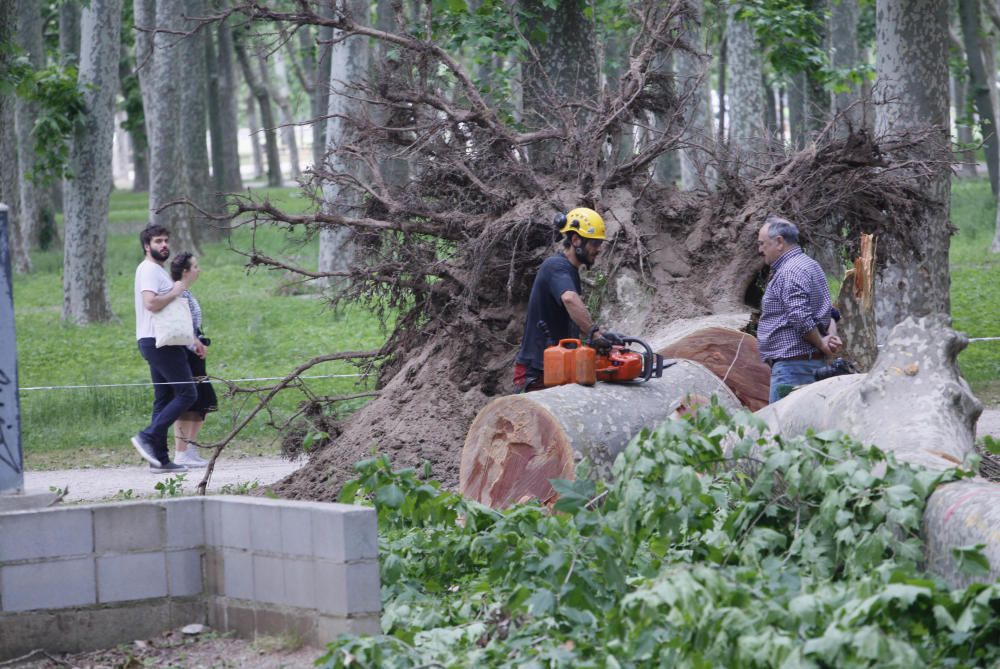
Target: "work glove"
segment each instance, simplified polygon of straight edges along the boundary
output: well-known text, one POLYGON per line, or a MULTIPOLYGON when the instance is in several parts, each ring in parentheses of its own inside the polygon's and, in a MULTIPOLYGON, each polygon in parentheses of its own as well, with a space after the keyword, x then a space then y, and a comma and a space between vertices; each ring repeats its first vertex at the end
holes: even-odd
POLYGON ((624 340, 623 336, 615 332, 611 331, 600 331, 600 337, 607 341, 609 345, 624 345, 624 340))

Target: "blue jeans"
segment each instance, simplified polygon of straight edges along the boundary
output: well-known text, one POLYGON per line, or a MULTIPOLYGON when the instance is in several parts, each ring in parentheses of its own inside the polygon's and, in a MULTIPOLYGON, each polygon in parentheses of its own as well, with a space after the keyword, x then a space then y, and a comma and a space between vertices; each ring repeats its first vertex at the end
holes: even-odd
POLYGON ((149 365, 154 386, 154 398, 151 423, 139 433, 153 446, 156 457, 163 463, 169 462, 169 452, 167 442, 168 430, 181 414, 194 404, 197 398, 197 394, 187 357, 187 349, 182 346, 167 346, 156 348, 154 338, 143 338, 138 340, 138 345, 141 355, 149 365))
POLYGON ((779 360, 774 363, 771 369, 769 403, 773 403, 788 394, 794 386, 805 385, 815 381, 814 372, 825 365, 826 361, 821 358, 812 360, 779 360))

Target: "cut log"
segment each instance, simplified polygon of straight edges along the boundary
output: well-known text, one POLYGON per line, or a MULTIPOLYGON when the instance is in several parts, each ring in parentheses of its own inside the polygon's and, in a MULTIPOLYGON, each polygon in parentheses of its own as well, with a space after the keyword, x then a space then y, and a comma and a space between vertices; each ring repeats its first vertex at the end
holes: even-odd
POLYGON ((645 383, 629 384, 598 383, 594 386, 566 385, 526 394, 506 396, 494 400, 481 410, 471 425, 462 451, 459 490, 464 496, 495 508, 534 498, 546 501, 554 496, 550 479, 573 479, 575 465, 585 457, 593 464, 593 476, 608 480, 614 459, 643 427, 653 427, 677 412, 682 412, 693 404, 708 403, 713 394, 730 412, 740 408, 739 401, 718 378, 702 365, 691 361, 680 360, 663 372, 663 377, 645 383))
POLYGON ((726 384, 744 406, 754 411, 762 408, 768 404, 770 369, 761 361, 756 339, 750 334, 725 327, 710 327, 697 330, 657 351, 666 358, 678 358, 692 360, 705 366, 726 384))
MULTIPOLYGON (((870 373, 836 377, 799 388, 780 401, 757 412, 774 432, 786 437, 802 434, 807 428, 840 430, 857 440, 894 453, 897 459, 937 470, 959 466, 974 452, 975 426, 983 408, 958 372, 957 355, 969 342, 966 337, 950 329, 947 317, 934 316, 915 320, 910 318, 894 328, 870 373)), ((994 582, 1000 573, 1000 485, 980 478, 941 485, 930 497, 923 521, 927 568, 957 587, 973 581, 994 582), (956 568, 951 549, 978 543, 984 544, 991 573, 973 579, 956 568)))
POLYGON ((953 587, 964 587, 974 582, 995 582, 1000 576, 1000 485, 979 479, 951 483, 938 488, 929 499, 923 518, 926 564, 928 570, 940 575, 953 587), (963 572, 956 563, 951 549, 973 545, 984 544, 983 552, 990 564, 990 574, 974 577, 963 572))

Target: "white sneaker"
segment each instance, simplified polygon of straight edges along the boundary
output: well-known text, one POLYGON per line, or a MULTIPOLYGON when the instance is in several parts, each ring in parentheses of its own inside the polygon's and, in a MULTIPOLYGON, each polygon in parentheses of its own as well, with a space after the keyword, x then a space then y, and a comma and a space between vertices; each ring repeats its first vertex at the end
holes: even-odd
POLYGON ((174 461, 177 464, 184 465, 190 468, 202 468, 207 466, 208 461, 199 456, 194 447, 189 446, 189 448, 185 451, 176 453, 174 461))

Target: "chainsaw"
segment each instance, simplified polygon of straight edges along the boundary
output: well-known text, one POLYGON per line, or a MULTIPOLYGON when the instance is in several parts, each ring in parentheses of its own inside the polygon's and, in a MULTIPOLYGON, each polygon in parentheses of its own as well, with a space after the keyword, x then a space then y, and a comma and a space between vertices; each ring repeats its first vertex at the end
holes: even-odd
POLYGON ((595 348, 595 376, 598 381, 620 383, 635 382, 639 383, 648 381, 652 378, 660 378, 664 369, 674 365, 674 361, 665 361, 662 355, 654 352, 648 343, 638 338, 625 336, 615 339, 614 343, 593 342, 593 335, 597 328, 595 326, 590 334, 588 343, 595 348), (636 351, 629 348, 633 344, 641 347, 643 351, 636 351))
MULTIPOLYGON (((544 350, 544 386, 549 387, 574 383, 591 386, 597 381, 616 383, 644 382, 655 377, 660 379, 663 370, 674 364, 674 361, 666 361, 645 342, 639 338, 614 336, 611 342, 603 338, 594 341, 595 326, 586 343, 578 339, 564 339, 544 350), (636 351, 629 348, 633 344, 641 346, 643 351, 636 351)), ((538 323, 547 337, 548 331, 543 322, 538 323)))

